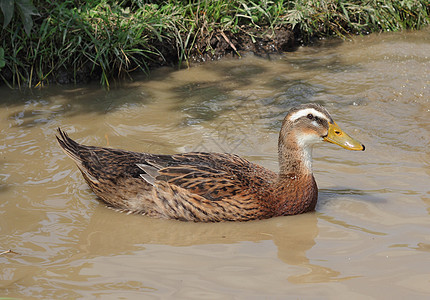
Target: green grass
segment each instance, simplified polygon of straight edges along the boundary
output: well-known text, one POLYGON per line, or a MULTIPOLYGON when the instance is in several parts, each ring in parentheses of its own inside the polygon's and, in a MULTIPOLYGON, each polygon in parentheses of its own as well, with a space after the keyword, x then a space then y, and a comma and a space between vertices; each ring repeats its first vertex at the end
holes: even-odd
POLYGON ((279 27, 289 28, 308 42, 312 37, 335 36, 342 38, 350 34, 366 34, 372 32, 422 28, 430 23, 430 5, 428 0, 381 1, 305 0, 289 1, 285 0, 261 1, 227 0, 211 1, 207 0, 193 1, 177 0, 155 1, 131 0, 126 1, 94 0, 87 1, 71 0, 60 1, 48 0, 32 1, 38 13, 31 7, 31 0, 14 0, 16 10, 11 14, 10 7, 0 7, 0 22, 4 23, 0 33, 0 78, 11 87, 39 87, 47 84, 62 73, 72 73, 75 82, 83 74, 100 79, 101 84, 108 88, 113 79, 127 77, 136 69, 147 72, 152 66, 171 60, 172 53, 176 63, 187 63, 192 52, 211 51, 209 43, 205 43, 207 49, 194 49, 199 41, 210 40, 215 32, 239 33, 245 31, 256 39, 260 35, 269 35, 279 27))

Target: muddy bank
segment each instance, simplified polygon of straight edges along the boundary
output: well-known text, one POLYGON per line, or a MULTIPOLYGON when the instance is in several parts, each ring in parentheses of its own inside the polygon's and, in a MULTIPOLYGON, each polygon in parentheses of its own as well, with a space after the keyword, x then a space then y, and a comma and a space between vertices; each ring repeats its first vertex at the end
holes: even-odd
POLYGON ((210 60, 216 60, 225 57, 238 57, 245 52, 251 52, 259 56, 265 56, 269 54, 293 51, 297 45, 297 40, 293 31, 285 27, 273 30, 265 28, 258 32, 253 29, 243 27, 241 31, 237 33, 218 31, 214 32, 209 36, 198 41, 191 50, 190 57, 190 62, 202 62, 210 60))
MULTIPOLYGON (((262 28, 258 31, 253 28, 243 26, 239 32, 222 31, 218 30, 196 37, 194 43, 191 48, 186 51, 187 57, 180 57, 181 50, 173 39, 169 40, 163 39, 162 41, 156 40, 150 42, 157 51, 162 55, 150 55, 147 63, 148 71, 164 66, 186 66, 193 63, 200 63, 208 61, 218 60, 225 57, 234 58, 239 58, 242 54, 250 52, 259 56, 266 56, 270 54, 280 53, 294 50, 301 41, 299 34, 286 27, 282 27, 274 30, 267 28, 262 28)), ((93 80, 99 80, 102 74, 102 68, 89 61, 75 71, 72 67, 68 69, 63 68, 54 73, 54 72, 45 80, 45 84, 83 84, 88 83, 93 80)), ((123 71, 119 78, 111 78, 121 80, 133 77, 133 73, 140 72, 136 65, 131 65, 128 69, 133 71, 127 73, 123 71)), ((4 69, 3 76, 7 81, 11 82, 12 78, 12 73, 8 70, 4 69)), ((32 86, 38 85, 38 82, 32 82, 32 86)))
MULTIPOLYGON (((235 33, 228 31, 221 31, 219 30, 197 37, 192 47, 188 49, 186 58, 181 58, 179 54, 181 51, 174 40, 167 41, 165 40, 161 41, 157 40, 151 41, 155 48, 162 54, 162 56, 156 55, 151 56, 147 66, 149 71, 164 66, 186 66, 190 64, 218 60, 226 57, 231 58, 238 58, 245 53, 252 53, 258 56, 265 56, 272 54, 294 51, 302 41, 299 34, 286 27, 282 27, 274 30, 263 28, 259 31, 244 26, 240 32, 235 33)), ((85 68, 79 71, 76 75, 66 70, 53 75, 53 80, 58 84, 81 83, 87 83, 92 80, 99 80, 101 73, 101 68, 97 66, 94 68, 93 64, 88 64, 85 68)), ((132 77, 134 72, 127 73, 132 77)), ((129 68, 133 70, 136 66, 129 68)), ((118 79, 124 79, 124 76, 118 79)))

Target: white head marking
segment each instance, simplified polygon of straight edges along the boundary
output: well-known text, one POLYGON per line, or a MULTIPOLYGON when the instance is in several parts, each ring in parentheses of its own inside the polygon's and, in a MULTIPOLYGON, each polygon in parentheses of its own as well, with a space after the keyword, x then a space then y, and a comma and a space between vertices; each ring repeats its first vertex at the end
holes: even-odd
POLYGON ((329 120, 326 115, 325 115, 319 111, 313 108, 305 108, 307 109, 302 109, 298 111, 291 114, 288 118, 289 121, 293 122, 300 118, 308 115, 309 114, 313 114, 311 115, 321 118, 319 119, 324 119, 328 121, 329 123, 329 120))

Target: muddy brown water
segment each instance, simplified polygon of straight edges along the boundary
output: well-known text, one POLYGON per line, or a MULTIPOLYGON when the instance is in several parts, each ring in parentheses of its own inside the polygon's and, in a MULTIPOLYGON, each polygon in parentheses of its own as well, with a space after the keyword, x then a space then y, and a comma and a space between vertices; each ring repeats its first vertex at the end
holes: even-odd
POLYGON ((0 254, 0 297, 56 299, 60 298, 111 299, 123 298, 240 299, 310 299, 429 298, 430 292, 430 30, 374 35, 343 42, 323 42, 318 46, 301 48, 294 52, 268 59, 247 56, 240 60, 224 60, 182 70, 162 69, 106 93, 95 85, 54 87, 23 93, 2 88, 0 110, 0 251, 11 249, 17 253, 0 254), (74 164, 61 152, 54 139, 56 127, 60 126, 81 143, 157 153, 172 153, 197 150, 237 153, 270 169, 277 170, 277 138, 282 118, 291 105, 315 101, 324 105, 343 129, 366 145, 366 152, 351 152, 324 142, 314 149, 314 173, 320 189, 319 201, 315 213, 243 223, 204 224, 155 219, 119 213, 103 206, 88 188, 74 164))

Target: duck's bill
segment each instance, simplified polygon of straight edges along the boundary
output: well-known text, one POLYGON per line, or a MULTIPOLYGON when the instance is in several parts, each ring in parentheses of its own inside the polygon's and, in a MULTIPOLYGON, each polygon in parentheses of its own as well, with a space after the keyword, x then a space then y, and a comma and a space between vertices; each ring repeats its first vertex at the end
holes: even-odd
POLYGON ((365 150, 365 146, 358 141, 354 139, 340 129, 340 127, 334 122, 329 124, 329 128, 328 133, 323 139, 328 142, 338 145, 346 149, 350 150, 363 151, 365 150))

